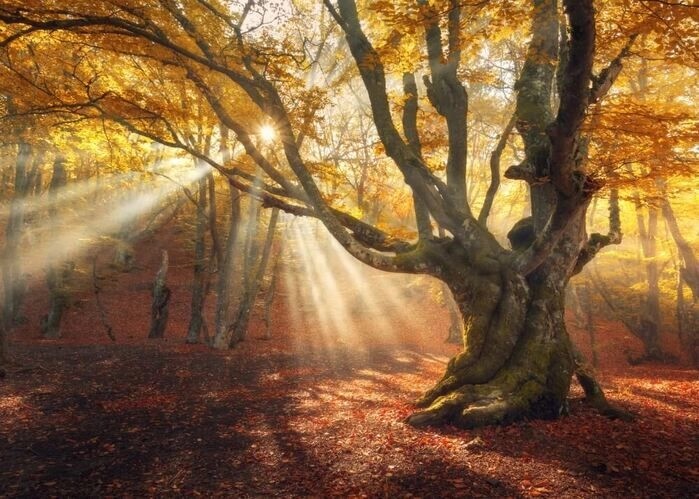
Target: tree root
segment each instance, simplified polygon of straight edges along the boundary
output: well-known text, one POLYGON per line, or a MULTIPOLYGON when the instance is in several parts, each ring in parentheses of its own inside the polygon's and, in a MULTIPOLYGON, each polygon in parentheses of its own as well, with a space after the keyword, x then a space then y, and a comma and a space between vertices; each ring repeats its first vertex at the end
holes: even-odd
POLYGON ((428 407, 409 416, 405 421, 410 425, 420 427, 452 423, 463 428, 475 428, 495 424, 506 424, 529 416, 536 417, 551 418, 550 411, 535 408, 541 402, 545 407, 547 387, 543 381, 522 370, 508 371, 502 373, 487 384, 465 385, 437 398, 428 407))
POLYGON ((428 407, 442 397, 464 386, 488 384, 503 367, 515 348, 521 329, 526 317, 528 302, 526 298, 528 290, 526 282, 520 276, 503 276, 501 293, 496 306, 488 309, 490 317, 486 320, 484 316, 471 317, 466 325, 466 335, 483 338, 450 360, 443 378, 431 389, 416 401, 416 406, 422 408, 428 407))
POLYGON ((585 403, 596 410, 602 415, 611 419, 618 419, 629 422, 635 420, 635 415, 614 405, 608 401, 601 386, 597 380, 591 367, 586 364, 580 352, 576 351, 575 356, 576 367, 575 374, 585 394, 585 403))

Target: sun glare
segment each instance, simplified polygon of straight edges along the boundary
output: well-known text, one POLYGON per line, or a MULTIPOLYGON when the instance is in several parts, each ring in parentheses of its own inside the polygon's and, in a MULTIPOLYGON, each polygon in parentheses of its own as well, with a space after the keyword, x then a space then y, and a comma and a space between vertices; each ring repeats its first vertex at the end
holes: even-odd
POLYGON ((263 142, 270 142, 274 140, 276 136, 276 132, 272 126, 268 125, 265 125, 260 128, 259 136, 263 142))

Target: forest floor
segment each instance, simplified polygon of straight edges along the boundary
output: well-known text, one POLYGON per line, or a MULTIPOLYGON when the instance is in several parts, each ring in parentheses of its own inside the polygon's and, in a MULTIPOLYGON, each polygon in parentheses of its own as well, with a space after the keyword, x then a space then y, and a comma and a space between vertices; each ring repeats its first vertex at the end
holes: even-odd
MULTIPOLYGON (((386 306, 382 320, 401 325, 389 334, 375 331, 379 318, 367 313, 358 318, 351 335, 328 337, 290 320, 288 290, 281 290, 274 305, 272 340, 262 341, 260 320, 254 321, 248 340, 232 351, 218 352, 201 345, 184 345, 189 296, 186 290, 190 270, 184 263, 184 250, 173 252, 170 280, 173 296, 169 330, 164 340, 148 340, 149 286, 158 264, 158 247, 142 257, 140 270, 104 280, 102 297, 118 341, 112 342, 105 333, 89 287, 68 313, 62 340, 41 340, 36 319, 46 303, 41 292, 33 293, 27 303, 29 321, 15 331, 13 350, 17 362, 0 382, 0 497, 73 497, 179 495, 245 497, 296 496, 343 497, 699 497, 699 378, 697 371, 676 365, 626 366, 623 351, 631 342, 616 323, 601 323, 597 331, 601 379, 612 402, 638 414, 635 422, 609 421, 582 405, 580 388, 573 388, 570 415, 552 423, 537 421, 471 431, 453 428, 415 429, 402 422, 413 410, 411 402, 440 376, 455 347, 443 343, 449 320, 443 306, 420 295, 407 298, 403 309, 386 306)), ((584 349, 588 336, 573 328, 574 335, 584 349)))

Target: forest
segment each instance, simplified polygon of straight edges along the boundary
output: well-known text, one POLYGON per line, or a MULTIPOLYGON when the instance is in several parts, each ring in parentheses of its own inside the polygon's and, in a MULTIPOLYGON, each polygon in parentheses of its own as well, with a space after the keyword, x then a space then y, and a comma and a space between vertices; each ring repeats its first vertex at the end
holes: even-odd
POLYGON ((0 0, 0 497, 141 497, 164 496, 249 497, 699 497, 699 230, 696 225, 699 155, 699 6, 692 0, 399 0, 0 0))

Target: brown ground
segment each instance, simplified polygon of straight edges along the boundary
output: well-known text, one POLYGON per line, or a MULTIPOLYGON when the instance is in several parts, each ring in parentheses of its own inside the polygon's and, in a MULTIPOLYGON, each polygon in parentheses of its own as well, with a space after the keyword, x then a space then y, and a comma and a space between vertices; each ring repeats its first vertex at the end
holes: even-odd
MULTIPOLYGON (((141 270, 103 281, 103 296, 118 342, 108 340, 88 290, 67 316, 63 340, 41 341, 35 319, 46 306, 43 288, 30 297, 27 310, 30 321, 16 331, 14 352, 23 367, 12 367, 0 382, 0 496, 47 497, 143 496, 156 495, 418 497, 699 497, 699 383, 697 371, 675 366, 647 365, 632 368, 623 362, 625 348, 638 349, 617 324, 603 323, 598 331, 602 365, 601 375, 611 400, 640 415, 634 423, 604 420, 580 404, 580 390, 574 389, 570 416, 554 422, 526 422, 507 427, 467 431, 452 428, 416 430, 401 422, 411 411, 410 401, 437 379, 454 348, 442 343, 447 325, 445 310, 424 296, 413 297, 402 311, 386 305, 386 317, 401 326, 394 336, 376 334, 370 316, 357 316, 356 334, 338 339, 322 338, 316 328, 295 326, 288 318, 284 291, 276 302, 272 341, 260 341, 260 324, 255 322, 249 340, 230 353, 181 344, 187 327, 189 267, 184 264, 184 250, 173 251, 170 284, 174 293, 167 339, 148 342, 149 284, 157 268, 159 247, 153 243, 141 249, 141 270)), ((574 332, 583 349, 587 347, 587 336, 574 332)))

